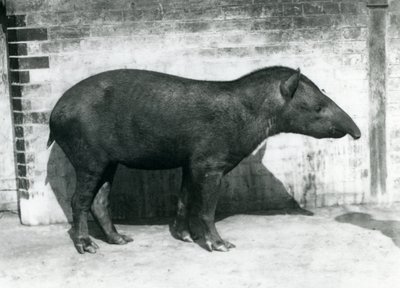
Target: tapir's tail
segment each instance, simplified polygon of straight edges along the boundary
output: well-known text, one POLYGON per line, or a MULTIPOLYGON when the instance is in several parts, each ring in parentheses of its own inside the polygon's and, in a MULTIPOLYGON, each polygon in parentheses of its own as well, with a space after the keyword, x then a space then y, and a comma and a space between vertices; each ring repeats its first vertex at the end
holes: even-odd
POLYGON ((47 148, 49 148, 55 140, 54 139, 52 135, 51 130, 50 133, 49 138, 47 144, 47 148))

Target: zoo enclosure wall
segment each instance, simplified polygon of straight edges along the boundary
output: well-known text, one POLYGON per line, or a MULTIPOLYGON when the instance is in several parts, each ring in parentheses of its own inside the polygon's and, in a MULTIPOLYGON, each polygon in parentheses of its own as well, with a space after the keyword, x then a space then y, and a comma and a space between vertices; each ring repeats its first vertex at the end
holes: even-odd
MULTIPOLYGON (((218 209, 220 213, 235 213, 258 210, 294 207, 293 197, 303 208, 347 204, 374 203, 388 203, 400 200, 400 178, 395 172, 400 166, 400 139, 398 95, 400 88, 400 4, 396 1, 389 1, 389 7, 384 7, 385 1, 369 1, 382 6, 367 7, 367 1, 325 0, 201 0, 197 1, 169 0, 102 0, 80 1, 36 0, 32 1, 10 0, 7 3, 9 60, 17 177, 22 222, 26 224, 52 223, 66 221, 71 215, 69 203, 75 184, 73 169, 57 144, 47 151, 48 119, 51 110, 64 91, 82 79, 102 71, 120 68, 129 68, 153 70, 197 79, 222 80, 232 79, 259 68, 272 65, 298 67, 353 117, 362 130, 363 137, 355 142, 347 137, 339 140, 319 140, 297 135, 279 135, 268 140, 266 153, 262 150, 242 163, 226 177, 218 209), (372 30, 371 17, 373 11, 383 11, 385 29, 383 35, 378 35, 386 45, 385 84, 384 123, 380 124, 385 134, 386 151, 370 151, 370 127, 376 123, 370 117, 377 105, 370 101, 369 54, 369 37, 372 30), (377 191, 371 188, 371 157, 382 154, 388 177, 383 173, 386 189, 377 191)), ((121 167, 117 174, 113 191, 113 217, 122 219, 173 215, 175 195, 179 185, 179 171, 155 172, 132 171, 121 167)))

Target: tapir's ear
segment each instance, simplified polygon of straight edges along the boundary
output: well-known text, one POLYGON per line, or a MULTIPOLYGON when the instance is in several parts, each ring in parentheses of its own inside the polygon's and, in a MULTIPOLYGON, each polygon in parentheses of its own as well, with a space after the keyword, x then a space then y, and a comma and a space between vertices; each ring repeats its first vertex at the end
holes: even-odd
POLYGON ((301 71, 300 73, 300 68, 298 68, 295 73, 286 80, 281 82, 280 87, 281 94, 285 97, 289 98, 290 99, 292 98, 298 86, 298 84, 300 79, 301 71))

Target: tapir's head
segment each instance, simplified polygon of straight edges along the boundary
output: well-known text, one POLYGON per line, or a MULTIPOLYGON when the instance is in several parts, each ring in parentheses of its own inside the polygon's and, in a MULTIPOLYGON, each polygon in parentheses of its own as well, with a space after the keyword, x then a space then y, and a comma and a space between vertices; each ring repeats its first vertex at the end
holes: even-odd
POLYGON ((321 91, 314 83, 300 73, 299 69, 287 79, 283 79, 280 84, 280 92, 285 100, 281 116, 282 122, 280 123, 282 132, 298 133, 318 138, 339 138, 349 134, 355 139, 361 138, 361 134, 360 130, 348 114, 344 111, 321 91))

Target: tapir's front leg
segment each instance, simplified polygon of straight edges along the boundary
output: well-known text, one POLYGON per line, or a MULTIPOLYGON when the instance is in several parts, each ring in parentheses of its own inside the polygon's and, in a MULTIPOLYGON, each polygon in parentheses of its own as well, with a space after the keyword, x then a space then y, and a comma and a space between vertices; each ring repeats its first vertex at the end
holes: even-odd
POLYGON ((189 226, 192 238, 198 241, 200 245, 205 245, 205 248, 210 251, 214 250, 221 251, 227 251, 235 246, 227 241, 224 241, 219 235, 215 226, 215 212, 219 196, 221 179, 223 175, 223 171, 203 169, 192 169, 192 190, 189 195, 189 226))

